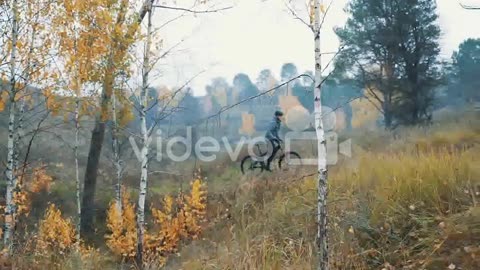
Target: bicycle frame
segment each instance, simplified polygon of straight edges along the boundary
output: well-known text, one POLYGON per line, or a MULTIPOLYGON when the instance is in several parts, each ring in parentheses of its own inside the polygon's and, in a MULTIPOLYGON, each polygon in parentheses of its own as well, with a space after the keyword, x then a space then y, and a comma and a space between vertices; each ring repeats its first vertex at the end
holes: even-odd
MULTIPOLYGON (((282 140, 278 145, 279 148, 275 154, 275 155, 272 159, 272 161, 283 155, 285 153, 283 145, 284 143, 282 140)), ((261 157, 265 157, 270 152, 262 152, 259 144, 256 144, 256 145, 261 157)), ((260 160, 256 162, 260 162, 264 165, 262 166, 266 166, 266 161, 264 160, 260 160)))

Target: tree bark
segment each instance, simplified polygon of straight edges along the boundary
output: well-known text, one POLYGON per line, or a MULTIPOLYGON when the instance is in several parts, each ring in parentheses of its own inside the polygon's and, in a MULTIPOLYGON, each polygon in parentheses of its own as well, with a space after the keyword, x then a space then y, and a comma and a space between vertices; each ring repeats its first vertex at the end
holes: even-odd
POLYGON ((79 247, 81 235, 80 229, 81 221, 81 185, 79 173, 78 149, 79 145, 79 127, 80 129, 79 120, 79 107, 80 103, 79 98, 77 95, 75 102, 74 123, 75 121, 75 133, 74 156, 75 160, 76 190, 76 198, 77 210, 77 214, 76 233, 77 247, 79 247))
MULTIPOLYGON (((112 55, 108 60, 102 92, 101 103, 101 113, 96 115, 95 122, 95 126, 92 132, 90 143, 90 148, 87 160, 87 166, 85 172, 84 187, 84 191, 82 199, 82 217, 81 232, 84 236, 89 233, 93 232, 94 210, 94 202, 97 179, 100 157, 105 135, 106 121, 105 116, 108 115, 108 105, 110 101, 114 80, 114 63, 112 55)), ((127 40, 131 38, 136 32, 147 11, 147 7, 152 4, 155 0, 145 0, 145 1, 138 13, 137 19, 129 28, 123 38, 127 40)), ((126 54, 128 45, 122 45, 120 40, 113 41, 112 53, 116 50, 117 58, 122 59, 126 54)), ((125 22, 125 17, 128 1, 123 0, 119 15, 117 19, 116 26, 121 25, 125 22)))
POLYGON ((384 91, 383 109, 385 126, 386 129, 391 129, 393 124, 393 108, 394 104, 392 102, 392 96, 395 91, 394 79, 394 67, 395 65, 393 55, 395 54, 390 50, 393 50, 392 47, 388 47, 385 67, 386 83, 384 91))
POLYGON ((16 59, 18 35, 18 10, 17 1, 13 0, 12 5, 12 47, 10 55, 10 87, 9 96, 10 100, 9 109, 8 139, 7 144, 7 161, 6 176, 7 180, 6 199, 4 242, 4 248, 7 248, 11 253, 13 241, 13 233, 15 225, 15 217, 16 205, 14 199, 14 194, 17 183, 17 178, 14 171, 15 161, 15 155, 16 151, 15 146, 15 122, 16 102, 15 98, 16 92, 16 59))
POLYGON ((141 155, 141 173, 139 189, 139 195, 137 209, 137 231, 138 235, 137 240, 137 265, 143 270, 143 249, 145 214, 145 203, 147 191, 148 169, 148 163, 149 143, 150 143, 146 120, 148 101, 148 96, 147 92, 148 88, 148 79, 150 68, 150 52, 152 37, 152 6, 150 6, 148 12, 147 37, 145 48, 143 64, 142 88, 140 96, 140 105, 141 109, 140 113, 141 127, 141 134, 143 141, 141 155))
POLYGON ((118 212, 122 214, 122 203, 121 196, 122 198, 121 189, 122 175, 123 169, 120 158, 118 139, 118 128, 116 108, 116 95, 114 90, 112 93, 112 116, 113 126, 111 131, 112 133, 112 142, 113 156, 114 160, 113 160, 116 172, 115 196, 115 202, 118 212))
POLYGON ((98 120, 96 120, 94 128, 92 132, 90 147, 88 155, 87 164, 84 181, 84 189, 82 198, 81 213, 82 213, 81 220, 81 234, 85 236, 89 233, 93 231, 94 207, 94 201, 96 186, 97 176, 99 164, 100 156, 103 144, 105 131, 105 123, 98 120))
POLYGON ((107 61, 107 65, 102 89, 102 93, 100 111, 95 118, 95 125, 92 133, 87 161, 87 164, 84 179, 84 188, 82 197, 81 212, 81 233, 84 237, 89 236, 94 230, 95 203, 94 200, 95 196, 97 179, 101 153, 105 135, 106 124, 110 99, 113 86, 114 67, 113 58, 113 52, 111 52, 107 61))
POLYGON ((315 126, 317 138, 318 164, 318 176, 317 183, 318 187, 317 208, 317 240, 318 270, 328 270, 328 245, 327 222, 327 162, 326 143, 322 119, 321 89, 322 83, 321 48, 320 38, 321 26, 320 7, 321 9, 322 0, 315 0, 314 7, 314 32, 315 54, 315 78, 314 101, 314 106, 315 126))
POLYGON ((14 139, 15 129, 15 101, 10 98, 9 115, 8 135, 7 150, 7 162, 6 175, 7 179, 6 200, 5 220, 4 239, 4 247, 11 251, 12 245, 13 232, 15 224, 15 211, 16 205, 14 199, 14 194, 17 182, 16 176, 13 168, 15 163, 14 158, 16 150, 15 149, 14 139))
MULTIPOLYGON (((76 74, 74 91, 75 99, 74 117, 75 131, 74 154, 75 164, 75 168, 76 196, 77 213, 76 228, 76 245, 77 251, 79 251, 81 236, 81 213, 82 215, 81 206, 81 186, 79 170, 78 150, 79 146, 80 114, 80 104, 81 88, 82 82, 80 78, 81 66, 80 68, 81 63, 77 59, 76 64, 77 71, 76 74)), ((78 11, 76 11, 74 15, 75 46, 75 53, 78 53, 78 43, 80 35, 79 34, 80 28, 78 11)))

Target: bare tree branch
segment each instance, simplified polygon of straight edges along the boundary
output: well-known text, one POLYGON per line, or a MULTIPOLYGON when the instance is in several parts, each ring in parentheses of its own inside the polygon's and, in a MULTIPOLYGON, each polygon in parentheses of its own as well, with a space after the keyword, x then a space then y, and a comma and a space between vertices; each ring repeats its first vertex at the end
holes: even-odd
POLYGON ((325 11, 324 16, 323 14, 322 20, 320 24, 319 29, 322 29, 323 25, 325 21, 325 17, 326 18, 331 7, 333 2, 333 0, 330 0, 330 2, 326 10, 325 11))
POLYGON ((332 53, 329 54, 334 54, 334 55, 329 61, 325 67, 322 71, 323 72, 327 69, 340 53, 343 51, 344 47, 345 46, 341 46, 337 51, 338 52, 332 53))
POLYGON ((202 13, 214 13, 230 9, 233 7, 231 6, 217 9, 207 10, 195 10, 187 8, 175 7, 171 6, 159 5, 154 5, 151 7, 158 8, 174 10, 183 11, 197 14, 202 13))
POLYGON ((162 54, 158 57, 152 61, 152 64, 150 69, 149 72, 152 71, 153 67, 162 59, 163 59, 168 55, 177 47, 184 42, 185 39, 183 37, 181 40, 172 46, 168 49, 162 54))
MULTIPOLYGON (((385 114, 384 110, 379 107, 378 106, 376 103, 371 100, 371 98, 365 95, 364 98, 366 98, 377 110, 378 111, 382 114, 384 115, 385 114)), ((371 94, 372 92, 375 97, 377 95, 371 91, 370 92, 371 94)), ((378 97, 375 98, 378 100, 378 97)))
MULTIPOLYGON (((201 71, 193 77, 186 82, 180 87, 176 90, 174 92, 169 101, 164 105, 162 109, 158 114, 158 115, 162 115, 179 92, 183 90, 188 84, 205 71, 201 71)), ((151 135, 155 127, 156 127, 160 120, 161 120, 165 119, 168 115, 166 117, 158 118, 156 120, 153 124, 149 129, 148 132, 149 136, 151 135)), ((172 113, 174 112, 169 112, 172 113)))
POLYGON ((288 10, 296 20, 298 20, 306 26, 312 31, 314 31, 313 26, 305 21, 305 20, 298 16, 298 15, 294 9, 289 5, 286 2, 285 5, 288 10))
MULTIPOLYGON (((375 99, 381 104, 383 104, 385 101, 380 98, 371 87, 367 86, 366 88, 369 93, 372 94, 375 99)), ((371 98, 365 95, 364 96, 381 114, 385 114, 384 110, 378 107, 376 103, 371 100, 371 98)), ((366 74, 367 72, 360 63, 359 63, 357 59, 356 62, 358 65, 362 73, 363 81, 364 84, 366 84, 366 74)))
POLYGON ((149 174, 166 174, 180 176, 184 176, 184 175, 177 172, 160 171, 151 171, 153 172, 149 172, 149 174))
POLYGON ((27 150, 25 154, 24 160, 22 166, 23 166, 22 171, 22 177, 24 176, 27 165, 28 159, 30 154, 34 139, 41 129, 41 126, 44 121, 48 118, 50 111, 48 111, 44 116, 38 123, 36 128, 33 133, 28 143, 27 150))
POLYGON ((181 14, 180 15, 169 20, 163 23, 163 24, 156 28, 154 32, 156 32, 156 31, 161 29, 171 23, 185 16, 186 12, 185 12, 181 14))

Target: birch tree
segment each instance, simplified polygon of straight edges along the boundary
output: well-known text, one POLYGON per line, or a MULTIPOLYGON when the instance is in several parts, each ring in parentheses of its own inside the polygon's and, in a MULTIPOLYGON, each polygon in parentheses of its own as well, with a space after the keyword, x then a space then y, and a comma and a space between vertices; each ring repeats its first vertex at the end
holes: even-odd
POLYGON ((131 101, 128 97, 128 92, 126 87, 126 83, 130 78, 126 73, 121 72, 116 83, 115 82, 116 87, 112 92, 112 100, 111 113, 112 117, 110 133, 111 133, 112 153, 111 159, 115 173, 114 191, 115 195, 114 201, 118 212, 122 216, 122 180, 126 165, 123 159, 124 146, 127 144, 128 140, 125 140, 125 133, 121 133, 135 117, 132 111, 133 107, 131 101))
POLYGON ((323 69, 322 68, 321 33, 322 27, 329 9, 333 1, 331 1, 326 9, 322 0, 311 0, 309 4, 309 13, 310 21, 308 22, 298 15, 294 8, 289 5, 286 6, 293 16, 312 30, 313 34, 314 46, 315 70, 314 75, 314 96, 313 94, 315 128, 317 140, 318 165, 317 186, 317 238, 316 236, 318 264, 317 269, 322 270, 326 270, 329 268, 328 259, 328 242, 327 219, 327 197, 328 193, 327 178, 327 158, 325 132, 322 119, 322 105, 321 100, 323 79, 322 76, 323 69))
POLYGON ((116 107, 117 101, 115 91, 113 91, 112 100, 112 131, 111 129, 112 137, 112 141, 113 161, 116 173, 115 196, 115 201, 118 213, 122 213, 122 208, 121 197, 122 199, 121 190, 121 181, 123 172, 123 168, 122 163, 120 159, 118 136, 119 132, 117 118, 117 105, 116 107))
POLYGON ((77 208, 76 236, 78 244, 80 240, 80 228, 82 211, 81 206, 81 199, 82 187, 80 177, 79 158, 79 135, 81 127, 81 118, 89 114, 93 116, 91 112, 97 105, 87 96, 87 92, 91 92, 95 95, 100 85, 103 68, 103 61, 109 54, 108 45, 111 41, 109 35, 105 35, 104 31, 114 22, 111 13, 117 6, 109 1, 95 1, 65 0, 60 3, 60 11, 54 19, 53 29, 58 35, 58 44, 57 61, 62 64, 57 72, 61 73, 63 90, 70 98, 65 101, 65 114, 73 113, 74 133, 74 144, 73 148, 75 163, 76 198, 77 208))
POLYGON ((326 9, 322 0, 311 0, 309 4, 309 12, 310 22, 300 17, 292 6, 287 4, 287 8, 294 17, 308 27, 313 32, 314 49, 315 65, 313 102, 314 107, 315 130, 317 137, 318 168, 317 183, 317 250, 318 264, 317 269, 322 270, 328 269, 328 242, 327 219, 327 198, 328 192, 327 177, 328 173, 327 162, 327 152, 325 135, 325 131, 323 127, 322 112, 322 85, 325 80, 321 77, 323 71, 322 66, 321 33, 323 23, 333 0, 330 3, 326 9))
POLYGON ((18 2, 14 0, 11 5, 11 16, 12 20, 11 37, 11 42, 10 61, 9 65, 10 69, 10 80, 8 93, 9 103, 8 110, 9 114, 7 148, 7 164, 6 171, 7 185, 6 198, 5 221, 4 242, 4 246, 10 250, 12 247, 12 237, 14 225, 14 219, 15 203, 13 198, 17 180, 14 170, 14 154, 16 150, 14 147, 15 125, 16 125, 15 119, 16 109, 16 96, 17 92, 16 85, 17 73, 16 66, 17 51, 19 32, 18 21, 19 17, 18 2))
MULTIPOLYGON (((116 22, 112 24, 115 31, 111 32, 112 39, 108 47, 110 51, 111 55, 104 60, 106 64, 103 75, 103 83, 100 98, 100 109, 95 117, 95 125, 92 131, 86 169, 85 168, 84 193, 82 199, 82 224, 81 228, 83 232, 93 232, 94 201, 99 164, 105 135, 106 123, 110 116, 110 108, 115 79, 118 75, 120 66, 123 70, 127 62, 128 50, 134 42, 140 26, 147 13, 148 8, 153 5, 155 8, 173 10, 186 13, 212 13, 232 8, 228 7, 216 9, 196 10, 197 3, 204 4, 208 1, 193 1, 193 6, 186 8, 176 6, 176 2, 172 1, 173 5, 169 6, 166 2, 159 5, 154 5, 155 0, 144 0, 139 10, 129 17, 129 0, 120 0, 120 7, 116 9, 116 22)), ((183 17, 181 14, 178 18, 183 17)))
POLYGON ((96 188, 96 183, 101 152, 105 135, 106 124, 110 111, 110 106, 112 94, 114 87, 115 77, 118 73, 120 67, 125 68, 125 59, 128 53, 128 49, 133 42, 140 24, 147 13, 147 9, 155 0, 145 0, 138 12, 131 16, 129 21, 127 17, 127 13, 129 6, 129 0, 121 0, 116 12, 114 12, 116 18, 111 26, 109 35, 111 36, 110 44, 108 44, 109 54, 105 59, 106 65, 103 70, 102 81, 102 87, 100 95, 100 108, 95 117, 95 124, 91 134, 90 145, 85 172, 84 185, 84 192, 82 198, 82 218, 81 229, 82 233, 86 233, 93 232, 94 200, 96 188))
MULTIPOLYGON (((51 10, 50 1, 31 1, 27 0, 21 1, 14 0, 10 2, 1 2, 2 19, 0 22, 4 31, 0 44, 0 76, 2 85, 7 89, 2 89, 0 105, 0 110, 7 108, 8 116, 7 149, 6 169, 5 173, 7 186, 5 197, 6 204, 5 208, 4 247, 11 252, 16 218, 16 197, 20 192, 20 186, 18 180, 18 175, 20 151, 20 144, 22 139, 27 104, 30 109, 33 101, 31 87, 36 85, 38 93, 46 89, 51 75, 46 70, 49 63, 48 56, 51 45, 51 35, 44 27, 44 23, 48 21, 51 10), (8 85, 4 85, 2 81, 8 81, 8 85)), ((31 122, 37 112, 30 110, 33 116, 29 118, 31 122)), ((24 168, 27 164, 21 164, 24 168)))
MULTIPOLYGON (((76 230, 77 250, 80 243, 81 234, 80 236, 81 212, 80 198, 81 192, 81 187, 79 171, 78 151, 79 145, 80 118, 80 95, 81 87, 82 83, 80 78, 80 64, 79 57, 76 57, 75 62, 76 67, 76 72, 74 95, 75 108, 74 109, 75 136, 74 148, 75 170, 76 193, 77 215, 76 230)), ((79 34, 80 28, 79 15, 79 11, 75 10, 73 15, 74 21, 74 46, 73 50, 75 54, 78 54, 79 48, 79 34)))
POLYGON ((314 0, 314 24, 313 24, 315 48, 314 52, 315 58, 315 77, 314 100, 314 105, 315 127, 317 138, 318 166, 318 176, 317 185, 318 189, 317 216, 317 235, 318 269, 320 270, 324 270, 328 269, 328 245, 327 222, 327 162, 326 143, 322 119, 321 89, 322 83, 321 40, 321 18, 327 14, 321 12, 323 9, 323 0, 314 0))
POLYGON ((143 270, 143 245, 145 229, 145 203, 147 191, 148 169, 148 157, 150 141, 147 126, 146 118, 148 107, 148 95, 147 93, 149 85, 150 62, 150 58, 152 38, 152 4, 148 8, 147 35, 145 44, 142 73, 142 82, 141 91, 139 99, 140 107, 140 116, 141 134, 142 144, 140 160, 141 166, 141 172, 139 188, 139 195, 137 209, 137 263, 143 270))
POLYGON ((141 78, 142 78, 139 95, 134 97, 136 108, 138 112, 140 120, 140 136, 141 143, 140 154, 138 157, 140 164, 140 169, 139 194, 137 206, 137 243, 136 258, 137 266, 143 269, 144 257, 143 259, 145 236, 145 205, 147 194, 148 177, 149 173, 148 168, 150 159, 149 155, 152 136, 159 122, 176 112, 178 110, 177 101, 177 94, 183 90, 187 83, 175 91, 156 96, 154 101, 150 92, 154 90, 150 88, 150 73, 158 61, 165 56, 170 49, 163 53, 161 46, 162 42, 154 40, 157 35, 154 34, 160 29, 153 29, 152 23, 153 9, 153 5, 150 5, 147 10, 147 24, 146 35, 144 44, 143 57, 141 71, 141 78), (154 41, 157 45, 154 52, 152 47, 154 41), (156 110, 151 113, 152 110, 156 110))

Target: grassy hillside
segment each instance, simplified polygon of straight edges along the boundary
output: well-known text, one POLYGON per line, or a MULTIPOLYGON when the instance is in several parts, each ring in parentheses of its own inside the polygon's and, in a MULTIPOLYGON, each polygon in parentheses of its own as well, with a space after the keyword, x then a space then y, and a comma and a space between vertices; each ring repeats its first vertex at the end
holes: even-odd
MULTIPOLYGON (((342 135, 342 139, 351 138, 354 144, 353 157, 344 157, 329 170, 329 242, 332 269, 458 269, 471 270, 480 269, 480 165, 480 119, 477 114, 463 114, 436 123, 430 127, 398 130, 394 133, 379 131, 357 131, 342 135)), ((241 175, 238 164, 225 159, 210 164, 190 163, 178 164, 174 169, 179 175, 152 175, 147 205, 156 204, 167 194, 174 194, 188 187, 194 165, 200 168, 208 186, 208 199, 207 216, 202 234, 195 240, 182 241, 177 252, 169 256, 164 269, 314 269, 316 262, 315 253, 316 217, 316 190, 315 167, 306 167, 294 175, 277 173, 251 177, 241 175)), ((97 241, 93 244, 99 249, 80 258, 67 254, 54 254, 48 259, 39 260, 28 251, 28 239, 35 239, 37 224, 49 202, 55 202, 66 216, 74 216, 73 182, 64 178, 71 173, 67 163, 59 167, 49 163, 47 169, 55 177, 51 189, 46 193, 35 195, 30 216, 25 219, 26 234, 14 263, 20 269, 77 269, 79 263, 83 262, 84 269, 129 269, 134 266, 127 264, 121 266, 105 245, 104 235, 108 231, 105 224, 105 212, 112 197, 112 177, 106 172, 105 181, 101 181, 97 202, 97 241)), ((137 181, 136 172, 130 170, 124 182, 135 198, 137 181)), ((297 149, 300 153, 311 151, 309 146, 297 149)))
MULTIPOLYGON (((466 125, 448 120, 426 129, 415 129, 403 130, 394 137, 384 133, 360 134, 352 140, 357 143, 352 159, 345 160, 330 168, 329 177, 329 239, 332 269, 480 269, 480 155, 480 129, 478 118, 471 117, 466 125)), ((315 246, 316 180, 312 177, 274 175, 267 183, 264 179, 231 179, 240 183, 235 191, 231 190, 210 201, 210 226, 203 239, 194 243, 183 249, 178 258, 171 261, 171 269, 315 269, 315 246)), ((307 170, 303 173, 307 175, 312 172, 307 170)))

